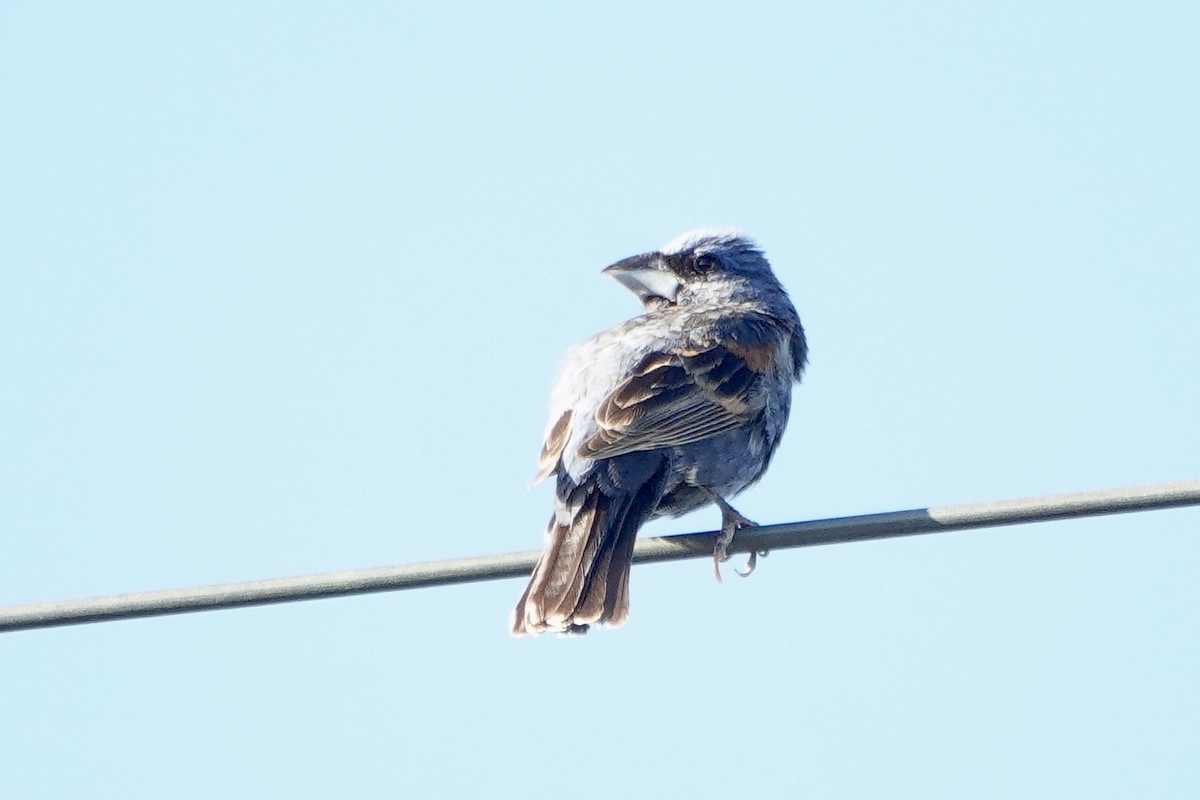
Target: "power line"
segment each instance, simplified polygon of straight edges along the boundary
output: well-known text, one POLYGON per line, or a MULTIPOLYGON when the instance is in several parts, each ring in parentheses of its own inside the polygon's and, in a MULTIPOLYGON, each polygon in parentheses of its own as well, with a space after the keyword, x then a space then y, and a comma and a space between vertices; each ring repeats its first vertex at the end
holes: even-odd
MULTIPOLYGON (((539 554, 536 550, 523 552, 178 589, 144 592, 77 600, 48 602, 0 608, 0 632, 260 605, 528 576, 539 554)), ((1200 479, 1138 487, 920 509, 747 528, 739 531, 729 549, 730 553, 783 549, 1082 517, 1200 505, 1200 479)), ((639 540, 634 553, 634 563, 651 563, 712 556, 716 532, 706 532, 639 540)))

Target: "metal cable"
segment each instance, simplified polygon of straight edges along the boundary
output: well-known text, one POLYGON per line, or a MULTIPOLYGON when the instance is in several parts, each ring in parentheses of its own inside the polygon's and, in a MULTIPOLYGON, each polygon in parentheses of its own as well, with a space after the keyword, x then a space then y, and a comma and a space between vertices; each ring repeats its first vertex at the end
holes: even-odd
MULTIPOLYGON (((531 572, 539 552, 523 552, 178 589, 143 592, 79 600, 57 601, 0 608, 0 632, 269 604, 526 576, 531 572)), ((919 509, 740 529, 728 551, 732 553, 783 549, 1072 518, 1200 505, 1200 479, 1146 486, 919 509)), ((650 563, 712 556, 716 532, 706 532, 639 540, 634 551, 634 563, 650 563)))

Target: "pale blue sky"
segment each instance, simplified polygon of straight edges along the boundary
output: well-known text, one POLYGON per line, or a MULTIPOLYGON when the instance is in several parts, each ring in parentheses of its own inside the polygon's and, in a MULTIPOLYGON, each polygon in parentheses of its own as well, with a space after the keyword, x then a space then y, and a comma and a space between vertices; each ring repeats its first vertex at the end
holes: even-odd
MULTIPOLYGON (((0 605, 536 548, 551 504, 547 486, 529 490, 553 370, 568 345, 637 311, 636 301, 598 269, 702 224, 741 225, 765 247, 810 332, 812 364, 772 471, 736 504, 750 518, 771 522, 1200 477, 1200 448, 1200 12, 1193 3, 461 4, 10 3, 0 7, 0 605)), ((519 581, 0 636, 0 798, 616 797, 1033 798, 1200 795, 1200 511, 1184 510, 772 554, 752 580, 715 584, 704 561, 635 569, 629 625, 576 640, 511 640, 505 624, 519 581)), ((712 511, 650 526, 656 534, 714 528, 712 511)))

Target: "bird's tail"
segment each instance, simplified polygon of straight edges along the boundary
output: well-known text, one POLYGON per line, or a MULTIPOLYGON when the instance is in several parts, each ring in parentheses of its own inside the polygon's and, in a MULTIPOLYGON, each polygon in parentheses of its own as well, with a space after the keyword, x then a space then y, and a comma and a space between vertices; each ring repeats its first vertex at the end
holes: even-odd
POLYGON ((661 471, 652 479, 633 490, 607 491, 593 478, 560 495, 556 502, 556 512, 547 529, 546 545, 529 582, 509 621, 514 635, 537 634, 548 630, 563 633, 585 633, 591 623, 617 627, 626 621, 629 608, 629 582, 633 548, 639 528, 652 514, 660 498, 665 473, 661 471))

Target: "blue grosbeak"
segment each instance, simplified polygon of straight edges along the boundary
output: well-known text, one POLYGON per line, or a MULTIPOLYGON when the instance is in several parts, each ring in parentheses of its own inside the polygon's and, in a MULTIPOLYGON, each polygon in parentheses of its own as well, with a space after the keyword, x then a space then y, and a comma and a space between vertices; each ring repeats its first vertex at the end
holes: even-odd
POLYGON ((739 231, 705 229, 684 234, 657 251, 624 259, 603 270, 639 296, 646 313, 577 345, 569 352, 552 395, 550 420, 541 453, 538 480, 556 477, 555 512, 548 525, 545 549, 510 620, 513 634, 584 633, 590 624, 621 625, 627 618, 632 551, 638 530, 650 518, 681 515, 714 502, 722 512, 722 530, 713 558, 719 564, 737 528, 751 523, 726 502, 763 476, 788 422, 792 384, 800 380, 808 356, 805 335, 796 310, 757 245, 739 231))

